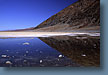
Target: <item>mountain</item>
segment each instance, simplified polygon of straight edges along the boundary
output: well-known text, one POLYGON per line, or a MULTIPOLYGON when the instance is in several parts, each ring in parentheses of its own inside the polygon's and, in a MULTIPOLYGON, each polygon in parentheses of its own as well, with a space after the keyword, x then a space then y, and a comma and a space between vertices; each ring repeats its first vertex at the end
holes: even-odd
POLYGON ((81 31, 100 31, 100 0, 78 0, 78 1, 71 5, 67 7, 61 11, 49 18, 45 21, 40 24, 36 27, 35 26, 35 31, 72 31, 76 30, 81 31))
POLYGON ((0 31, 1 32, 12 32, 13 30, 13 32, 17 31, 15 32, 20 31, 30 31, 34 30, 35 27, 31 27, 31 28, 20 29, 12 30, 8 30, 0 31))

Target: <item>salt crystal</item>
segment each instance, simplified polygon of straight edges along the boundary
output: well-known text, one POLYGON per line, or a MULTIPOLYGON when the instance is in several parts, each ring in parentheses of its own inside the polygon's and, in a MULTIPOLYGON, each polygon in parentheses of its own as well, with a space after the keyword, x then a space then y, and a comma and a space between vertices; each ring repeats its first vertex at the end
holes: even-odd
POLYGON ((40 60, 40 64, 41 63, 44 61, 40 60))
POLYGON ((63 57, 63 55, 59 55, 59 58, 63 57))
POLYGON ((6 55, 2 55, 0 56, 6 58, 8 56, 6 55))
POLYGON ((12 62, 10 61, 6 61, 6 64, 12 64, 12 62))
POLYGON ((25 52, 28 53, 28 51, 25 52))
POLYGON ((24 45, 29 45, 31 43, 26 42, 24 43, 22 44, 24 45))
POLYGON ((85 54, 81 55, 85 57, 86 55, 85 54))

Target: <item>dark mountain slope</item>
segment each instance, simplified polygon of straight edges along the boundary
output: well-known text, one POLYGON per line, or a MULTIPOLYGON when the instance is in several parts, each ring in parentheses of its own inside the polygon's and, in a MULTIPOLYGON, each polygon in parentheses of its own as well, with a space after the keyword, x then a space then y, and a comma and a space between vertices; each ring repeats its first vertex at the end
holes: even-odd
POLYGON ((99 30, 100 28, 100 0, 80 0, 75 3, 64 9, 58 13, 54 15, 42 23, 36 27, 35 28, 36 31, 66 31, 79 30, 77 29, 82 30, 99 30))

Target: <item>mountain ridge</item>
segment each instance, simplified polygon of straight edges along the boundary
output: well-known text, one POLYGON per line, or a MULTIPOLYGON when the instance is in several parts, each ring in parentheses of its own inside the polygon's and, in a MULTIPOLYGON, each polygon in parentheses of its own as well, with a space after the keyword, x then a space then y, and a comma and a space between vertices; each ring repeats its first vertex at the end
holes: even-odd
MULTIPOLYGON (((100 28, 100 0, 78 0, 78 1, 67 7, 61 11, 49 18, 45 21, 40 24, 36 27, 35 28, 34 27, 35 31, 70 31, 79 29, 80 31, 80 29, 84 30, 84 28, 95 27, 96 27, 97 30, 101 29, 100 28), (60 27, 60 30, 59 29, 60 27)), ((92 29, 95 30, 95 29, 96 28, 92 29)))

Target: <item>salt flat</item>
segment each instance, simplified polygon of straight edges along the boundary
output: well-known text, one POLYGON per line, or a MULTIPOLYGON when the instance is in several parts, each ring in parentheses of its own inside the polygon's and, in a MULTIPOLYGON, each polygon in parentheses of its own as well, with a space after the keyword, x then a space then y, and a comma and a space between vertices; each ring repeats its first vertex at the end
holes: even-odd
POLYGON ((84 32, 86 33, 82 32, 0 32, 0 37, 45 37, 56 36, 60 36, 64 35, 71 36, 83 35, 96 36, 100 36, 100 33, 88 33, 84 32))

